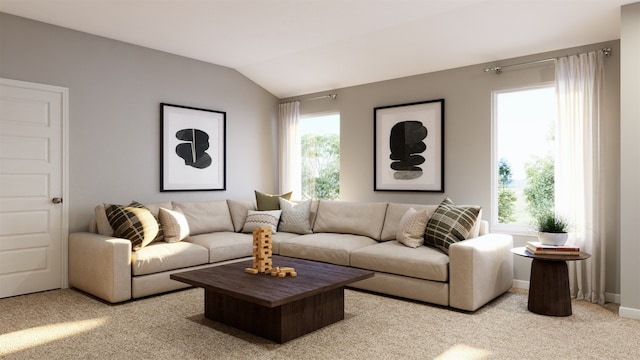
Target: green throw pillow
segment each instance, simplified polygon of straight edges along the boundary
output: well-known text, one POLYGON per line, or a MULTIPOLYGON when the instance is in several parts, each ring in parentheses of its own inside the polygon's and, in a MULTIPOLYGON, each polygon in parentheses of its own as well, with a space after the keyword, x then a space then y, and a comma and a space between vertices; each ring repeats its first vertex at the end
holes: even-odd
POLYGON ((279 202, 279 198, 284 198, 282 199, 290 200, 292 192, 287 193, 279 195, 275 195, 262 193, 258 191, 255 191, 257 210, 261 211, 278 210, 280 209, 279 202))
POLYGON ((478 217, 480 211, 480 207, 463 207, 457 206, 447 197, 437 208, 429 220, 427 224, 425 236, 425 244, 433 246, 448 254, 448 250, 451 244, 465 240, 469 237, 478 217))

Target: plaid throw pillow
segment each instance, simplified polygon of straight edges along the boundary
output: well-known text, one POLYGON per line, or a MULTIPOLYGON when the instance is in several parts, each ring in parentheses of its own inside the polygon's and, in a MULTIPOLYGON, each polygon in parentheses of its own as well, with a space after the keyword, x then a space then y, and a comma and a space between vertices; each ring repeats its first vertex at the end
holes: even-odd
POLYGON ((105 204, 105 212, 109 222, 114 231, 114 236, 127 239, 132 242, 132 250, 137 251, 163 235, 159 223, 149 209, 137 202, 133 201, 130 205, 123 205, 105 204))
POLYGON ((460 241, 465 240, 469 237, 477 219, 480 211, 480 207, 461 207, 457 206, 447 197, 438 207, 430 219, 427 224, 425 236, 425 244, 431 245, 441 250, 447 254, 450 245, 460 241))

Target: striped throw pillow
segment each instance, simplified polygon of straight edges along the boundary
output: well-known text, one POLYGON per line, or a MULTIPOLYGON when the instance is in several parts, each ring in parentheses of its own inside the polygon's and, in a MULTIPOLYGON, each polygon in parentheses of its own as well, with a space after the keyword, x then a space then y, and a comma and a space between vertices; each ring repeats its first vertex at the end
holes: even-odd
POLYGON ((271 233, 276 233, 282 210, 259 211, 249 210, 247 216, 242 232, 245 233, 251 233, 255 230, 261 227, 266 226, 270 226, 271 233))

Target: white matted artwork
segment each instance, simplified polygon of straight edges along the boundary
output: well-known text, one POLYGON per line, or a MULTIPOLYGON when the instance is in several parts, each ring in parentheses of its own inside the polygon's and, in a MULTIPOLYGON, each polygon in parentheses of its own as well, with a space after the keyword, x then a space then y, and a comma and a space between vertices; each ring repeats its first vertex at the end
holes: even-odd
POLYGON ((444 192, 444 99, 427 101, 374 108, 374 191, 411 191, 444 192))
POLYGON ((203 191, 226 190, 226 159, 225 155, 226 139, 226 112, 166 104, 162 103, 161 111, 161 191, 203 191))

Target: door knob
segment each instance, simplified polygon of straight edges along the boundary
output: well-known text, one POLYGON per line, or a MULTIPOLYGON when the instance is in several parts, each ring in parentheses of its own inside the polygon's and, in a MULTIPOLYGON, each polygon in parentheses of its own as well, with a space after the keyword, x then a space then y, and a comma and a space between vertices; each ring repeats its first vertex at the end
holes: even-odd
POLYGON ((52 203, 57 204, 59 204, 63 202, 63 199, 61 198, 55 197, 52 199, 52 203))

